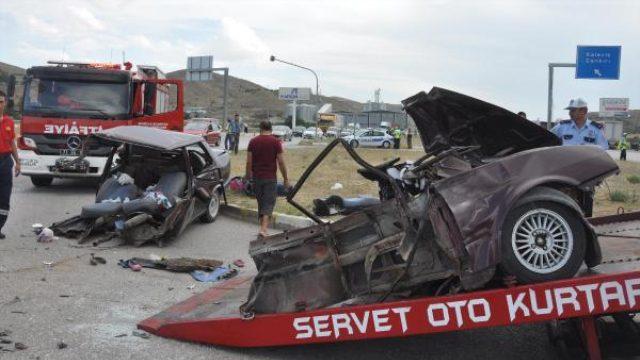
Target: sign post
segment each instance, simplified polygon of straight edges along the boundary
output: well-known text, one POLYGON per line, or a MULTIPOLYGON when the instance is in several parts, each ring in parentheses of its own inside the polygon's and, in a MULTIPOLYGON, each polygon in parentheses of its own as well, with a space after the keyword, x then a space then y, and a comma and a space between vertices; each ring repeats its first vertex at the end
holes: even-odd
POLYGON ((310 88, 300 88, 284 87, 280 87, 279 90, 279 99, 283 100, 292 101, 293 106, 292 113, 292 131, 296 126, 296 121, 297 113, 296 115, 297 102, 298 100, 305 101, 309 101, 311 92, 310 88))
POLYGON ((553 99, 553 79, 555 67, 576 67, 575 79, 619 80, 620 72, 621 46, 577 46, 576 63, 549 63, 548 98, 547 121, 547 129, 549 129, 551 124, 553 99))

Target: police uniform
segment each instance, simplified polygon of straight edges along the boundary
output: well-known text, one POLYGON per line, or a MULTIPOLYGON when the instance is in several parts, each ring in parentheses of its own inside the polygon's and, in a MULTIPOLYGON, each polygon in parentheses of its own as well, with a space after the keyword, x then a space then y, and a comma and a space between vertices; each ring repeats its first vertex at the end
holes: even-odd
POLYGON ((0 124, 0 231, 5 224, 9 214, 10 204, 10 199, 12 188, 13 176, 12 172, 14 164, 12 156, 12 145, 15 137, 14 124, 12 120, 8 116, 4 115, 1 119, 0 124))
POLYGON ((603 125, 594 121, 587 119, 583 127, 578 129, 573 119, 560 121, 551 131, 559 137, 562 141, 562 145, 596 145, 606 150, 610 147, 603 131, 603 125))

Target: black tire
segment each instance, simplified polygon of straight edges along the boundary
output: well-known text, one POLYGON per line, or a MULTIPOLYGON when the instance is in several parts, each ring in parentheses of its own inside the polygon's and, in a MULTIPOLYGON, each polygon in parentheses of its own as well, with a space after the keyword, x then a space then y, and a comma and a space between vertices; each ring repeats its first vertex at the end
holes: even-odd
POLYGON ((205 211, 200 217, 200 221, 204 223, 211 223, 215 221, 219 213, 220 205, 220 196, 217 190, 214 190, 207 205, 207 209, 205 211), (213 206, 216 209, 212 209, 213 206))
POLYGON ((52 185, 53 177, 49 176, 31 176, 30 178, 33 185, 37 187, 43 187, 52 185))
POLYGON ((357 148, 359 146, 359 142, 357 140, 354 140, 350 141, 349 145, 353 148, 357 148))
POLYGON ((389 141, 385 141, 382 143, 382 147, 386 149, 389 149, 391 147, 391 143, 389 141))
POLYGON ((566 206, 552 201, 532 201, 519 206, 510 211, 502 227, 501 250, 502 257, 501 268, 508 274, 515 276, 518 283, 536 283, 574 277, 584 260, 586 249, 586 242, 585 231, 581 220, 577 214, 566 206), (547 216, 547 221, 556 221, 556 225, 549 225, 554 234, 559 230, 553 230, 553 226, 559 225, 564 229, 570 229, 565 238, 555 240, 546 240, 543 229, 533 229, 529 233, 524 222, 528 219, 534 220, 536 216, 547 216), (524 236, 514 234, 514 229, 517 225, 520 230, 517 234, 536 234, 536 236, 524 236), (544 261, 548 261, 548 267, 544 269, 544 261), (549 255, 558 256, 552 260, 549 255), (551 266, 553 261, 558 261, 555 265, 551 266), (533 240, 534 244, 526 242, 533 240))

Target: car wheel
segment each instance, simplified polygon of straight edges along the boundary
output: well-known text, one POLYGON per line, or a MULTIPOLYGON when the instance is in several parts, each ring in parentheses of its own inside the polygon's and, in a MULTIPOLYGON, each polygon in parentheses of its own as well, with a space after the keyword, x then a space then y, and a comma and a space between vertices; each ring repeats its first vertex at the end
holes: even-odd
POLYGON ((209 202, 205 213, 201 215, 200 220, 205 223, 210 223, 214 222, 218 215, 220 207, 220 197, 217 190, 211 194, 209 202))
POLYGON ((385 141, 382 143, 382 147, 386 149, 388 149, 392 146, 391 145, 389 141, 385 141))
POLYGON ((357 140, 354 140, 350 141, 349 145, 353 148, 357 148, 359 146, 359 142, 357 140))
POLYGON ((37 187, 42 187, 51 185, 53 180, 53 177, 47 176, 31 176, 30 178, 33 185, 37 187))
POLYGON ((585 231, 581 220, 578 215, 565 206, 549 201, 533 201, 517 207, 509 213, 503 225, 501 244, 502 258, 501 267, 509 274, 514 275, 519 283, 533 283, 573 277, 581 266, 586 252, 585 231))

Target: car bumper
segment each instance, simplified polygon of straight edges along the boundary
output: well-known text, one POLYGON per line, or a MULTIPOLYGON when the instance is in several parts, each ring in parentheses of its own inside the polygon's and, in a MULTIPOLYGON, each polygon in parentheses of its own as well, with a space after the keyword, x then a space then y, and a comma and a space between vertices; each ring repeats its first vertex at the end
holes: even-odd
MULTIPOLYGON (((26 150, 19 150, 19 154, 21 166, 21 171, 23 175, 32 176, 49 176, 61 178, 96 178, 101 176, 107 161, 107 157, 88 157, 84 158, 88 166, 87 170, 82 172, 60 171, 56 171, 56 161, 63 157, 56 155, 39 155, 32 151, 26 150)), ((74 157, 68 157, 69 160, 74 157)))

